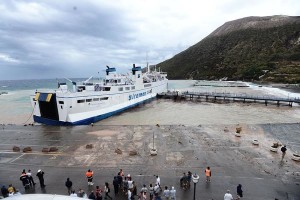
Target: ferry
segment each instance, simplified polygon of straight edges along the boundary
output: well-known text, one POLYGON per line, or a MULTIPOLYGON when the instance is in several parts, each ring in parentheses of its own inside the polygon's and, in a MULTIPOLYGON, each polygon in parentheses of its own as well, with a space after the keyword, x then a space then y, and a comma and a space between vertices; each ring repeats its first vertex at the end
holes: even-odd
POLYGON ((133 65, 130 73, 124 74, 120 74, 116 72, 116 68, 107 66, 105 79, 96 83, 90 81, 92 77, 82 83, 72 82, 73 87, 69 89, 67 83, 58 83, 58 89, 51 91, 36 90, 35 94, 29 96, 33 109, 33 118, 34 122, 49 125, 89 125, 106 118, 138 105, 144 102, 155 98, 158 93, 165 92, 167 91, 167 83, 168 85, 167 73, 154 70, 151 71, 148 65, 147 70, 144 74, 141 67, 133 65))

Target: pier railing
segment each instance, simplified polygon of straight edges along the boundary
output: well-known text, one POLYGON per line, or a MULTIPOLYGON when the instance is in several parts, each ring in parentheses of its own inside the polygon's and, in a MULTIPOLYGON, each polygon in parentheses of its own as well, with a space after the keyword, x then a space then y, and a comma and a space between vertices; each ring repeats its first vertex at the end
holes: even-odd
POLYGON ((300 98, 293 98, 289 97, 287 98, 283 97, 269 96, 256 96, 247 94, 227 93, 206 92, 191 92, 187 91, 181 92, 177 91, 173 91, 173 92, 162 93, 158 94, 158 97, 163 98, 169 98, 178 99, 176 98, 185 99, 191 99, 189 100, 196 99, 205 98, 206 100, 210 99, 217 100, 221 99, 224 100, 237 100, 245 102, 253 101, 254 102, 264 102, 266 106, 269 102, 274 102, 279 106, 281 101, 282 102, 288 103, 289 106, 292 106, 293 103, 297 103, 300 104, 300 98))

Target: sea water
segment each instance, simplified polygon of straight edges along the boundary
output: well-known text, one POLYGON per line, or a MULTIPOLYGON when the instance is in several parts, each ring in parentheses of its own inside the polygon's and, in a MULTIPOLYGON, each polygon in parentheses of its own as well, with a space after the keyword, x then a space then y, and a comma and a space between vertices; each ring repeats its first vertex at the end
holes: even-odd
MULTIPOLYGON (((267 105, 261 104, 234 102, 236 103, 218 103, 206 102, 203 98, 200 102, 190 101, 177 101, 161 99, 157 99, 150 102, 128 110, 112 117, 102 120, 97 124, 122 125, 143 125, 166 124, 185 124, 189 125, 210 124, 231 124, 244 123, 253 124, 276 123, 296 123, 300 121, 300 107, 294 104, 293 107, 285 106, 267 105)), ((56 89, 58 80, 53 79, 46 80, 26 80, 0 81, 0 92, 7 92, 7 94, 0 95, 0 124, 21 124, 33 122, 32 117, 32 113, 33 109, 30 103, 29 95, 33 95, 36 89, 56 89)), ((169 80, 168 89, 172 91, 184 91, 207 92, 225 93, 246 94, 260 96, 271 96, 295 98, 300 98, 300 93, 293 93, 279 89, 270 87, 263 87, 250 83, 243 83, 246 87, 222 87, 229 83, 221 81, 213 82, 207 81, 197 82, 206 86, 193 86, 197 81, 191 80, 169 80)), ((73 79, 73 81, 81 81, 86 79, 73 79)), ((71 84, 68 82, 69 88, 71 88, 71 84)))

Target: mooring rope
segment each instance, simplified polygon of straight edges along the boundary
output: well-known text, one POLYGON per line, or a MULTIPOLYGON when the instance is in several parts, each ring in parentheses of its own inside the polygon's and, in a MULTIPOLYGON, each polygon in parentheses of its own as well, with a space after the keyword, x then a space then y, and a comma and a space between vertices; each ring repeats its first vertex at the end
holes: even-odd
POLYGON ((37 104, 35 104, 31 113, 29 117, 24 123, 25 126, 26 124, 31 118, 34 112, 36 105, 37 104))

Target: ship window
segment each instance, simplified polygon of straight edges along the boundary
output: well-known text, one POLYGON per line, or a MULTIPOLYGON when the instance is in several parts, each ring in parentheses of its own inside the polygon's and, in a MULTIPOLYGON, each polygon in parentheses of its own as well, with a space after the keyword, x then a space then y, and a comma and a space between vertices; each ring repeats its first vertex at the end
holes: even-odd
POLYGON ((108 100, 108 97, 103 97, 101 98, 99 99, 101 100, 108 100))
POLYGON ((59 101, 59 104, 64 104, 64 101, 59 101))
POLYGON ((83 100, 77 100, 77 103, 84 103, 85 102, 84 98, 83 100))
POLYGON ((93 101, 99 101, 99 98, 93 98, 93 101))
POLYGON ((118 90, 119 91, 123 91, 123 87, 119 87, 118 90))
POLYGON ((104 91, 110 91, 111 88, 109 87, 104 87, 104 91))
POLYGON ((115 83, 117 83, 117 80, 114 80, 115 83))
POLYGON ((125 87, 126 90, 130 90, 130 87, 125 87))
POLYGON ((144 87, 151 87, 151 84, 145 84, 144 87))
POLYGON ((118 79, 118 83, 122 82, 121 81, 121 79, 118 79))
POLYGON ((91 99, 86 99, 86 102, 91 102, 93 100, 91 99))
POLYGON ((77 91, 80 92, 81 92, 86 89, 85 86, 78 86, 77 91))
POLYGON ((134 90, 135 88, 135 86, 132 86, 131 89, 134 90))

